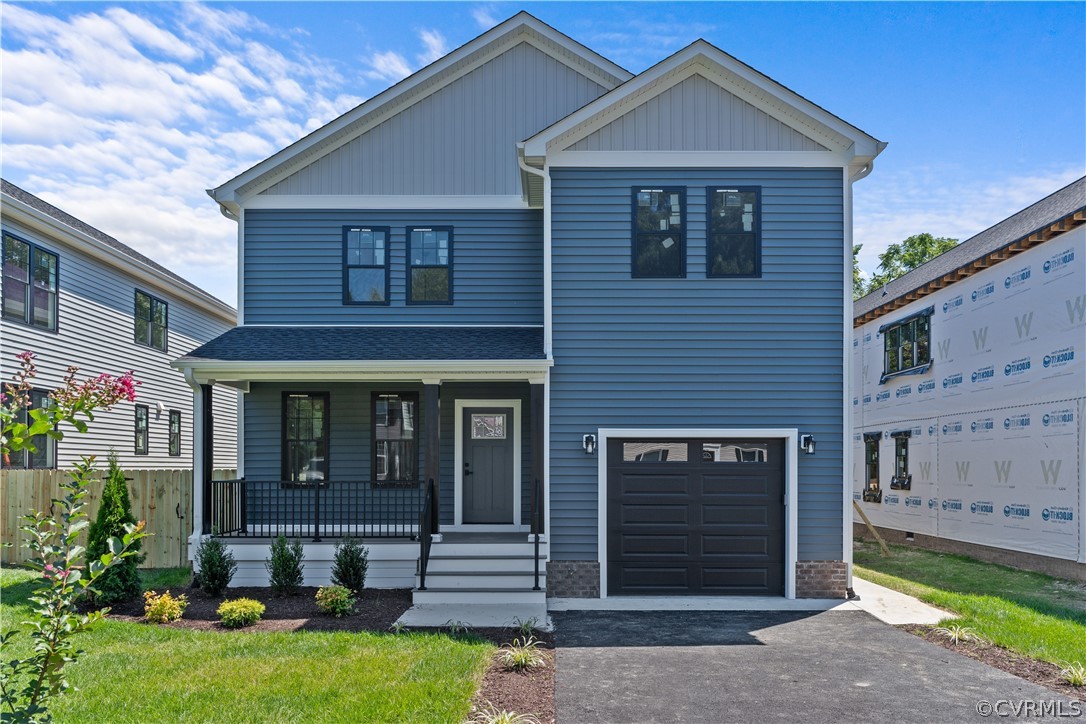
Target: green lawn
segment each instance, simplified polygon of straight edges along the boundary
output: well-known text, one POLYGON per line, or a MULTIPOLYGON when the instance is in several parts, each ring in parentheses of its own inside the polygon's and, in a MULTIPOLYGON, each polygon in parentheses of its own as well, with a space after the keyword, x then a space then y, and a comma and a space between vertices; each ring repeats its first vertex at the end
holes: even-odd
POLYGON ((957 623, 972 628, 980 635, 997 645, 1025 655, 1062 665, 1075 662, 1086 665, 1086 584, 1074 582, 978 561, 967 557, 938 553, 910 547, 890 546, 892 557, 881 557, 876 543, 857 540, 854 547, 854 572, 859 577, 908 594, 933 605, 958 614, 961 618, 957 623))
MULTIPOLYGON (((471 700, 494 649, 487 642, 428 634, 198 632, 107 620, 78 638, 78 646, 88 651, 69 671, 69 679, 80 691, 63 696, 52 709, 57 722, 143 722, 172 721, 217 722, 251 721, 284 722, 313 721, 326 722, 465 721, 471 700)), ((33 574, 23 569, 0 570, 0 614, 4 631, 28 617, 26 602, 33 574)), ((28 638, 20 636, 3 658, 25 655, 28 638)), ((182 572, 156 574, 155 583, 180 580, 182 572)))

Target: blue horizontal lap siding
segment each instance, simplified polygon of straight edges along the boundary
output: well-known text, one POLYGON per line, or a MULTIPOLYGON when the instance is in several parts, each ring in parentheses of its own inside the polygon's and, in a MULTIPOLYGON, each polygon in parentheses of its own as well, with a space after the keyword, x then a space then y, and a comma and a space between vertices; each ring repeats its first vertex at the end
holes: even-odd
POLYGON ((841 559, 843 460, 842 445, 844 260, 842 174, 838 169, 667 170, 597 169, 557 169, 552 171, 554 369, 551 376, 551 491, 552 558, 572 560, 597 559, 597 457, 583 454, 581 437, 600 428, 795 428, 818 439, 818 455, 800 457, 799 559, 841 559), (632 279, 630 275, 631 187, 687 187, 687 277, 683 279, 632 279), (762 190, 762 278, 706 279, 706 186, 761 186, 762 190))
POLYGON ((529 210, 367 211, 250 210, 245 212, 244 272, 244 318, 246 324, 543 324, 542 257, 542 212, 529 210), (342 227, 347 226, 390 226, 390 306, 343 305, 342 281, 342 227), (406 226, 454 226, 453 304, 446 306, 406 306, 406 226))

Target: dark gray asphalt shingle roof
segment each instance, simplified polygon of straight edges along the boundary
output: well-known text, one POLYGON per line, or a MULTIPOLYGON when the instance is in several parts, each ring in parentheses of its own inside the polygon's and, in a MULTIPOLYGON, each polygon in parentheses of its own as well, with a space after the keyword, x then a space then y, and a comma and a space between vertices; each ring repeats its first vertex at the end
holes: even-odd
POLYGON ((886 285, 884 296, 882 287, 856 301, 854 305, 854 317, 859 317, 903 295, 1031 234, 1074 212, 1086 208, 1086 177, 1084 177, 980 233, 886 285))
POLYGON ((236 327, 187 354, 186 358, 222 361, 362 361, 543 360, 543 329, 520 327, 450 327, 340 326, 328 327, 306 326, 236 327))
POLYGON ((132 248, 92 226, 71 215, 4 179, 0 179, 0 189, 4 195, 8 195, 74 229, 86 234, 117 251, 150 267, 165 277, 196 294, 221 303, 217 298, 132 248))

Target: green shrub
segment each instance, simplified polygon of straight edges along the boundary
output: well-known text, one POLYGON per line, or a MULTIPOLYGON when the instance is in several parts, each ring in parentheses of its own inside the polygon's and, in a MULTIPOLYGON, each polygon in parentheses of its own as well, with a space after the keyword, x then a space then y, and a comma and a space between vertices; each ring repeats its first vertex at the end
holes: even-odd
POLYGON ((368 549, 353 538, 347 538, 335 546, 334 557, 331 573, 331 579, 333 584, 347 588, 356 593, 360 592, 364 587, 368 566, 368 549))
POLYGON ((156 623, 164 623, 179 620, 182 616, 188 604, 187 597, 183 594, 174 598, 167 589, 163 594, 156 594, 152 591, 148 591, 144 594, 145 604, 145 616, 148 621, 156 623))
POLYGON ((320 587, 315 597, 318 607, 325 613, 340 617, 353 613, 356 598, 353 593, 348 589, 342 586, 320 587))
POLYGON ((289 541, 281 534, 271 545, 271 558, 266 560, 266 568, 270 577, 270 585, 275 595, 290 595, 296 593, 303 581, 303 562, 304 556, 302 543, 299 538, 289 541))
POLYGON ((1082 687, 1086 686, 1086 666, 1080 663, 1073 662, 1067 664, 1061 668, 1060 674, 1064 681, 1074 687, 1082 687))
MULTIPOLYGON (((109 469, 103 489, 101 503, 95 520, 89 528, 87 554, 89 560, 100 560, 101 556, 109 551, 108 542, 111 537, 119 538, 125 535, 125 525, 133 525, 137 522, 131 512, 131 503, 124 473, 118 466, 116 454, 111 451, 108 458, 109 469)), ((138 568, 145 556, 139 554, 142 542, 138 540, 130 548, 137 554, 125 558, 98 577, 93 585, 95 601, 108 604, 138 599, 142 589, 138 568)))
POLYGON ((234 557, 220 538, 208 537, 202 540, 195 553, 195 564, 197 571, 194 577, 193 585, 202 588, 211 596, 216 597, 224 594, 237 569, 237 565, 234 557))
POLYGON ((531 636, 524 639, 514 639, 512 643, 503 645, 500 655, 500 660, 505 667, 514 671, 521 671, 543 665, 545 660, 539 648, 539 642, 531 636))
POLYGON ((228 628, 238 628, 251 625, 260 620, 266 609, 263 603, 252 599, 244 598, 223 601, 217 609, 222 625, 228 628))

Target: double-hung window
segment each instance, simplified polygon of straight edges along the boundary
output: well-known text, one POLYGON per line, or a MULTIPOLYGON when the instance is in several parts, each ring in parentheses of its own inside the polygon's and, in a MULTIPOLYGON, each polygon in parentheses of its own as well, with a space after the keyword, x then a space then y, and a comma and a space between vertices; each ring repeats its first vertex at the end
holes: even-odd
POLYGON ((329 477, 328 443, 329 437, 329 393, 283 393, 282 432, 283 437, 282 454, 282 479, 293 486, 310 485, 322 485, 329 477))
POLYGON ((144 405, 135 405, 135 425, 134 446, 136 455, 149 455, 149 408, 144 405))
POLYGON ((878 329, 884 340, 884 369, 880 384, 893 377, 906 374, 923 374, 931 367, 931 319, 935 308, 931 306, 917 313, 884 325, 878 329))
POLYGON ((433 305, 452 304, 452 260, 453 228, 448 226, 440 227, 407 227, 406 233, 408 242, 407 304, 433 305))
POLYGON ((707 220, 706 277, 759 277, 761 273, 760 189, 756 187, 732 187, 728 188, 708 187, 707 192, 707 220))
POLYGON ((5 318, 50 331, 56 331, 58 320, 58 259, 57 255, 9 234, 3 233, 3 290, 2 313, 5 318))
POLYGON ((879 478, 879 446, 881 438, 881 432, 863 433, 865 456, 865 477, 862 498, 865 502, 881 503, 882 495, 879 478))
POLYGON ((686 276, 686 246, 685 189, 680 187, 644 188, 633 187, 632 192, 632 231, 631 274, 632 278, 681 278, 686 276))
POLYGON ((911 475, 909 471, 909 440, 911 436, 911 430, 892 432, 891 436, 894 440, 894 474, 891 480, 891 489, 902 490, 911 490, 911 475))
POLYGON ((388 305, 390 280, 389 237, 389 227, 345 226, 343 230, 343 303, 354 305, 388 305))
POLYGON ((169 456, 181 456, 181 412, 177 410, 169 410, 169 456))
POLYGON ((163 351, 167 351, 168 325, 168 304, 164 301, 138 290, 135 293, 135 341, 139 344, 163 351))
MULTIPOLYGON (((3 468, 31 469, 56 468, 56 441, 45 433, 31 437, 30 442, 34 448, 33 452, 28 449, 10 452, 3 462, 3 468)), ((33 424, 34 420, 29 413, 29 409, 42 408, 48 405, 49 392, 33 389, 28 392, 29 406, 16 411, 16 420, 29 426, 33 424)))
POLYGON ((372 398, 372 427, 373 435, 372 480, 374 485, 414 484, 418 482, 417 412, 418 408, 418 395, 414 393, 373 393, 372 398))

